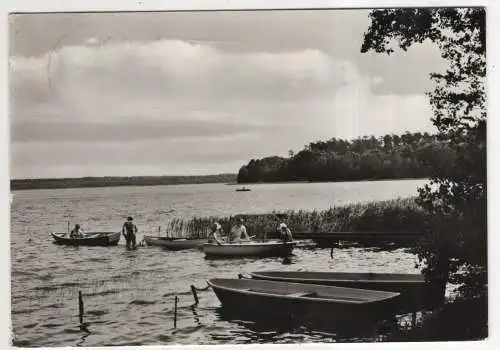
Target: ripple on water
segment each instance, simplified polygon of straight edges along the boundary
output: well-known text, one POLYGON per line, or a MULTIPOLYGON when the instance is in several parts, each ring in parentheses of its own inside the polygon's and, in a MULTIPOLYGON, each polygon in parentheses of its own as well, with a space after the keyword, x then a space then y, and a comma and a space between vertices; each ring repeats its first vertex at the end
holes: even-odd
POLYGON ((134 299, 128 304, 131 305, 149 305, 156 304, 157 301, 148 300, 134 299))
POLYGON ((30 329, 35 327, 40 323, 36 322, 35 323, 31 323, 24 325, 24 327, 22 328, 30 329))

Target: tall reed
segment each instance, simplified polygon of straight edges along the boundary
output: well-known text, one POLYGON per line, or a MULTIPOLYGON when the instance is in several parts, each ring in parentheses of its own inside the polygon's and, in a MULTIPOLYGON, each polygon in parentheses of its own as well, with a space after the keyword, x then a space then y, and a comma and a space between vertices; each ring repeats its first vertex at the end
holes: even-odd
POLYGON ((414 198, 399 198, 393 200, 359 203, 333 207, 327 210, 273 212, 265 214, 244 214, 226 217, 195 217, 187 219, 174 218, 167 222, 167 235, 181 237, 202 238, 207 236, 212 223, 217 222, 221 225, 224 232, 229 232, 237 217, 243 218, 249 235, 254 235, 261 238, 264 233, 276 232, 278 224, 284 221, 293 232, 308 232, 315 233, 362 231, 421 231, 425 228, 423 213, 420 207, 415 203, 414 198))

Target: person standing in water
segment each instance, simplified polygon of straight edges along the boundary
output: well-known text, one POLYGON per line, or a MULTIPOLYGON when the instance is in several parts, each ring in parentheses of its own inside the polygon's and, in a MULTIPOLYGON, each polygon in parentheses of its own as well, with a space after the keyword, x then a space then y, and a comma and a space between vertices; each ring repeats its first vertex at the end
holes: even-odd
POLYGON ((133 222, 133 218, 129 216, 126 221, 123 225, 122 230, 122 235, 125 237, 126 241, 127 249, 128 247, 129 249, 132 244, 132 248, 136 248, 136 239, 137 227, 133 222))

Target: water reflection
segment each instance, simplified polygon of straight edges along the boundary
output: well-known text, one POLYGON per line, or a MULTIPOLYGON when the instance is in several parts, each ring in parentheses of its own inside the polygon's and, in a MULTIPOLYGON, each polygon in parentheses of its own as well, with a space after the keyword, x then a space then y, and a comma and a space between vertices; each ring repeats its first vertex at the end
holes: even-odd
POLYGON ((219 319, 223 321, 229 322, 235 325, 234 329, 239 329, 240 335, 257 342, 266 342, 271 341, 275 338, 285 334, 298 336, 317 337, 321 337, 322 341, 328 341, 328 339, 338 341, 351 341, 354 339, 364 339, 375 340, 380 336, 386 335, 392 331, 397 327, 397 322, 395 318, 381 319, 372 319, 366 318, 360 319, 356 322, 346 322, 337 320, 333 317, 310 319, 301 318, 300 315, 293 317, 288 317, 288 315, 284 315, 265 313, 247 313, 235 312, 219 306, 215 311, 219 319), (243 328, 244 332, 240 333, 243 328))
POLYGON ((196 310, 196 309, 195 305, 191 305, 190 307, 193 314, 193 316, 194 320, 197 325, 197 326, 201 326, 202 324, 200 320, 200 318, 196 310))
POLYGON ((83 318, 84 317, 80 316, 80 322, 79 327, 82 332, 84 332, 85 333, 81 336, 80 341, 74 345, 78 347, 83 346, 83 345, 87 337, 92 333, 89 329, 89 327, 88 329, 89 323, 85 322, 83 322, 83 318))

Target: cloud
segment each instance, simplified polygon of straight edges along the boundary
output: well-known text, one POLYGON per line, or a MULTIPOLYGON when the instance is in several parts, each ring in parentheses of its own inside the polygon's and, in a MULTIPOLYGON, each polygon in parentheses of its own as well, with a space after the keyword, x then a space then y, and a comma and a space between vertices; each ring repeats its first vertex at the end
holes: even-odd
POLYGON ((122 42, 97 45, 98 41, 91 38, 83 45, 64 46, 55 51, 36 57, 14 56, 10 61, 11 104, 13 153, 12 162, 14 176, 32 176, 44 165, 52 170, 43 171, 64 176, 82 176, 87 171, 97 172, 112 169, 123 171, 124 162, 145 169, 149 166, 178 173, 175 169, 205 173, 208 169, 221 168, 220 164, 241 164, 254 157, 286 153, 288 149, 297 149, 314 140, 336 137, 348 138, 368 134, 381 135, 387 133, 432 129, 427 100, 424 95, 377 95, 372 90, 383 81, 381 77, 362 74, 353 62, 337 58, 320 50, 310 49, 282 52, 226 52, 206 44, 194 44, 179 40, 168 40, 145 42, 122 42), (79 159, 86 164, 87 169, 69 165, 79 159), (121 147, 127 150, 127 157, 119 157, 121 147))
POLYGON ((145 43, 136 42, 112 44, 102 47, 68 46, 36 58, 17 57, 12 60, 13 82, 13 108, 21 112, 30 111, 47 102, 62 115, 71 110, 71 118, 123 118, 130 114, 144 114, 145 118, 156 116, 155 110, 169 111, 172 107, 189 105, 201 109, 207 104, 217 105, 222 101, 240 102, 247 101, 305 99, 332 92, 346 81, 357 80, 359 75, 349 62, 338 60, 318 50, 307 50, 283 53, 264 53, 229 54, 206 45, 175 41, 158 41, 145 43), (16 92, 30 86, 33 91, 23 95, 19 104, 16 92), (28 104, 22 98, 31 98, 32 94, 41 96, 28 104), (126 107, 122 101, 127 101, 126 107))

